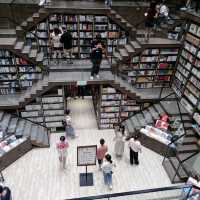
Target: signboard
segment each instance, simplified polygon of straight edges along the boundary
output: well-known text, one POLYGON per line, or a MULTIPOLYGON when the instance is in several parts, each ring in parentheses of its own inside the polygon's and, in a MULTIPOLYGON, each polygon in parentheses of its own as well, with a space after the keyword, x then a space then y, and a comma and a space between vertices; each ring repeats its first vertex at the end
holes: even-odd
POLYGON ((77 166, 81 166, 96 165, 96 159, 97 145, 93 145, 89 146, 78 146, 77 149, 77 166))
POLYGON ((83 86, 87 85, 87 81, 77 81, 77 85, 79 86, 83 86))

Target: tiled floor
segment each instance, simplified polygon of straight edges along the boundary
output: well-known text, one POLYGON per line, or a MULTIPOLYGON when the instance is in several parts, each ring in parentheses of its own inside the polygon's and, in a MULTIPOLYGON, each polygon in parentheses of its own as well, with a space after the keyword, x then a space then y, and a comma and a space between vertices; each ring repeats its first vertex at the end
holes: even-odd
MULTIPOLYGON (((126 144, 124 156, 121 160, 115 158, 113 150, 114 144, 113 140, 114 134, 113 130, 98 130, 97 128, 91 99, 86 99, 84 100, 78 99, 69 102, 69 106, 72 111, 73 122, 78 138, 74 139, 69 139, 70 144, 67 161, 67 169, 63 170, 59 169, 58 157, 55 145, 59 138, 64 133, 56 133, 51 135, 51 147, 46 149, 37 148, 31 151, 4 170, 4 175, 7 183, 13 191, 13 200, 59 200, 76 197, 109 193, 122 192, 143 189, 153 188, 167 186, 172 186, 169 179, 161 164, 162 160, 162 157, 148 149, 144 148, 142 153, 139 158, 140 162, 140 166, 130 166, 129 162, 128 149, 127 144, 126 144), (105 138, 109 148, 109 152, 112 154, 113 158, 117 165, 114 171, 113 178, 113 190, 109 191, 107 187, 104 186, 102 172, 98 170, 97 166, 88 167, 89 172, 94 172, 94 186, 88 187, 79 187, 79 173, 85 171, 85 167, 77 167, 76 159, 77 151, 77 146, 82 145, 87 145, 98 144, 100 138, 105 138)), ((122 198, 115 198, 118 199, 129 199, 127 196, 122 198)), ((152 200, 156 195, 151 195, 152 200)), ((142 199, 138 197, 134 200, 142 199)), ((146 200, 148 198, 142 198, 146 200)))

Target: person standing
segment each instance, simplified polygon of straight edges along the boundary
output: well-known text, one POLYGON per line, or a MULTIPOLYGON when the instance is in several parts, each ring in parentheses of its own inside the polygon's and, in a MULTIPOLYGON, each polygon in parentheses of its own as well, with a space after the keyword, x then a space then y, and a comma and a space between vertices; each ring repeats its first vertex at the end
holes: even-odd
POLYGON ((105 141, 102 137, 100 140, 100 147, 97 148, 97 158, 99 166, 100 171, 101 170, 101 166, 106 153, 108 150, 108 148, 106 144, 105 146, 105 141))
POLYGON ((73 42, 73 38, 70 32, 67 30, 65 25, 62 26, 63 34, 61 36, 60 41, 63 45, 64 57, 67 59, 69 56, 69 64, 73 64, 72 59, 72 52, 73 42))
POLYGON ((135 136, 131 138, 130 138, 128 146, 129 146, 130 150, 130 164, 133 165, 133 161, 134 159, 134 163, 137 165, 139 164, 138 155, 139 152, 142 152, 141 144, 139 140, 138 141, 138 137, 137 135, 135 136))
POLYGON ((93 41, 91 47, 91 56, 92 66, 93 64, 92 68, 91 75, 90 79, 92 80, 94 79, 94 75, 97 77, 95 78, 99 78, 99 72, 102 59, 103 55, 104 52, 105 54, 105 50, 104 45, 102 41, 101 36, 102 35, 98 34, 96 36, 96 40, 93 41))
POLYGON ((61 136, 60 139, 59 143, 57 143, 57 148, 59 156, 60 167, 64 169, 66 168, 66 164, 67 150, 69 146, 68 142, 65 140, 65 136, 61 136))
POLYGON ((70 114, 70 110, 66 110, 66 115, 65 119, 66 125, 66 136, 71 136, 69 137, 75 138, 75 134, 74 129, 72 125, 72 120, 70 114))
POLYGON ((60 39, 61 36, 59 28, 55 28, 54 31, 54 32, 51 37, 52 37, 51 41, 51 45, 53 49, 53 56, 54 60, 56 58, 58 58, 56 59, 61 58, 62 44, 61 46, 60 39))
POLYGON ((156 4, 155 2, 151 2, 150 6, 147 11, 144 15, 145 15, 145 29, 146 27, 145 34, 145 41, 148 42, 150 37, 150 34, 153 28, 155 23, 156 13, 156 4))
POLYGON ((114 165, 110 154, 106 154, 105 157, 105 159, 102 165, 102 168, 104 180, 105 186, 106 184, 109 188, 110 189, 112 190, 112 182, 113 166, 117 167, 115 166, 117 165, 114 165))
POLYGON ((114 141, 115 139, 114 151, 117 157, 121 157, 123 155, 124 151, 125 142, 124 137, 124 132, 119 128, 117 127, 119 126, 115 126, 115 136, 114 141))

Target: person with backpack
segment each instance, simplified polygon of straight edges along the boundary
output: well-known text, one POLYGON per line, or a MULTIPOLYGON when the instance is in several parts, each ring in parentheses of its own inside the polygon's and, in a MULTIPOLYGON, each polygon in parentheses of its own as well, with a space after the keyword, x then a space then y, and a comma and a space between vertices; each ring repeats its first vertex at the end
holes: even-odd
POLYGON ((68 142, 66 141, 65 136, 61 136, 60 139, 59 144, 58 142, 56 146, 58 151, 59 157, 60 167, 64 169, 66 168, 66 164, 67 150, 69 146, 68 142))
POLYGON ((70 114, 70 110, 66 110, 65 124, 66 128, 65 126, 66 132, 66 136, 71 136, 69 137, 75 138, 76 137, 75 134, 74 129, 72 125, 72 120, 70 114))
POLYGON ((73 38, 70 32, 67 30, 65 25, 63 25, 62 28, 63 34, 61 35, 60 42, 61 42, 63 46, 64 56, 66 59, 69 58, 69 62, 67 63, 72 64, 73 64, 72 59, 72 52, 73 42, 73 38))

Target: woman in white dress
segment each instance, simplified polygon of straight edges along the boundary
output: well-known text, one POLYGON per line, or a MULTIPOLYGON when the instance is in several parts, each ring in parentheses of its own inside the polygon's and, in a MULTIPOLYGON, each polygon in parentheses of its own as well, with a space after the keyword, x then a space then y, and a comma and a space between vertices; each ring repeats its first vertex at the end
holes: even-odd
POLYGON ((117 157, 122 157, 122 156, 124 152, 125 140, 124 136, 124 132, 121 126, 120 128, 117 126, 115 126, 115 135, 114 140, 115 142, 114 151, 117 157))

